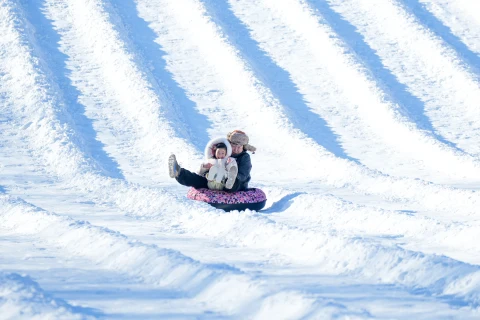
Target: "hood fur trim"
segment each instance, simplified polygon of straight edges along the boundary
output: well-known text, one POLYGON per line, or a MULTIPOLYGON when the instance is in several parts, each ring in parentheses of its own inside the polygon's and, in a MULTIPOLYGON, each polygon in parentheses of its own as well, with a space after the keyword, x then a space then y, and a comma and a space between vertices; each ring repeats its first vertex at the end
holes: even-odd
POLYGON ((205 159, 209 159, 214 158, 214 146, 219 143, 224 143, 227 147, 227 153, 226 157, 230 157, 232 153, 232 148, 230 143, 226 138, 222 137, 218 137, 209 141, 206 146, 205 149, 204 153, 205 159))

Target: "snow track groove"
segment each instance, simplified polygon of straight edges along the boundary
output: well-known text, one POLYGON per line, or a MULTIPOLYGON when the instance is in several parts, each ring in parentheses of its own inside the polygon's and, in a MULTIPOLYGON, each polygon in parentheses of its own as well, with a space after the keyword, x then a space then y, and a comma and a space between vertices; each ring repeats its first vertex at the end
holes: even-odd
POLYGON ((32 55, 34 31, 29 26, 20 12, 20 7, 11 1, 7 1, 0 9, 2 23, 1 27, 3 36, 0 43, 1 49, 1 70, 3 84, 1 88, 1 94, 6 97, 2 102, 2 114, 9 116, 16 108, 28 115, 28 120, 24 115, 22 124, 18 128, 24 132, 29 133, 33 143, 36 147, 39 155, 43 156, 46 163, 60 175, 70 174, 72 172, 85 172, 78 168, 89 167, 91 171, 103 172, 101 164, 86 157, 82 153, 85 149, 83 141, 76 130, 72 119, 68 113, 55 85, 48 81, 49 72, 41 72, 45 67, 40 57, 32 55), (25 34, 21 36, 18 30, 24 30, 25 34), (58 116, 55 121, 50 121, 54 116, 58 116))
MULTIPOLYGON (((243 128, 257 138, 251 143, 264 150, 263 157, 267 154, 273 154, 269 157, 289 157, 288 153, 275 145, 280 139, 292 144, 295 139, 299 147, 303 146, 308 150, 313 149, 313 153, 327 159, 326 161, 332 161, 333 157, 328 155, 323 148, 316 147, 312 141, 293 128, 289 120, 283 114, 283 108, 274 98, 269 91, 242 62, 236 49, 229 44, 226 36, 211 20, 203 4, 198 1, 185 1, 138 1, 139 15, 147 21, 156 34, 158 41, 167 55, 167 67, 197 106, 199 112, 207 116, 212 124, 211 135, 224 135, 232 128, 243 128), (194 52, 198 60, 194 64, 185 62, 186 57, 194 52), (267 137, 259 131, 268 131, 277 133, 274 137, 267 137), (179 15, 179 8, 192 8, 179 15)), ((260 170, 273 171, 266 166, 260 170)))
MULTIPOLYGON (((19 13, 21 8, 9 0, 9 6, 0 6, 0 13, 3 22, 0 26, 4 35, 1 43, 1 70, 4 75, 4 86, 0 89, 7 98, 1 105, 2 114, 7 115, 10 119, 9 125, 10 131, 20 139, 26 140, 31 152, 39 165, 77 189, 90 195, 100 203, 113 203, 127 212, 134 210, 142 213, 142 207, 137 204, 145 199, 152 199, 151 205, 157 213, 169 207, 172 200, 176 197, 163 190, 151 189, 128 183, 120 179, 113 179, 103 174, 102 167, 85 152, 82 143, 81 130, 77 131, 74 121, 65 106, 58 87, 46 76, 49 72, 47 67, 41 62, 41 55, 33 37, 34 32, 24 20, 24 16, 19 13), (17 32, 21 28, 25 28, 31 37, 26 39, 17 32)), ((144 209, 151 213, 150 207, 144 209)))
POLYGON ((480 35, 477 31, 480 27, 480 20, 476 14, 480 9, 480 4, 474 1, 464 0, 451 1, 445 0, 403 0, 403 3, 420 11, 422 16, 429 16, 425 11, 431 12, 435 17, 431 17, 426 23, 430 26, 435 27, 434 31, 438 29, 446 32, 441 35, 452 45, 462 50, 458 53, 471 62, 478 72, 480 67, 480 35), (440 21, 446 26, 438 28, 440 21), (441 20, 437 23, 435 18, 441 20), (449 36, 450 33, 454 34, 449 36), (449 30, 446 30, 447 26, 449 30))
POLYGON ((462 62, 461 56, 451 47, 440 38, 420 24, 417 18, 407 11, 395 0, 381 1, 365 1, 361 0, 343 1, 331 0, 332 8, 337 11, 355 26, 364 37, 366 42, 378 53, 382 61, 407 88, 413 94, 424 103, 426 113, 438 133, 463 150, 476 156, 480 155, 480 113, 478 109, 478 101, 480 101, 480 87, 479 76, 474 74, 462 62))
POLYGON ((252 70, 261 82, 271 90, 273 95, 285 109, 285 114, 294 127, 297 128, 338 157, 356 161, 347 155, 339 143, 338 138, 324 120, 311 111, 304 98, 291 80, 289 74, 277 65, 265 52, 260 49, 255 41, 250 36, 249 31, 240 19, 234 15, 228 2, 212 0, 204 0, 203 3, 213 22, 221 28, 228 38, 229 42, 234 45, 239 55, 252 70))
POLYGON ((291 74, 293 80, 310 103, 310 108, 329 123, 339 135, 346 150, 355 147, 360 153, 350 155, 359 159, 366 165, 393 175, 421 177, 430 181, 438 180, 437 176, 470 178, 478 181, 480 171, 478 160, 473 158, 437 141, 432 135, 419 130, 414 123, 408 118, 408 114, 386 96, 355 58, 347 52, 348 48, 339 41, 328 26, 324 24, 322 17, 317 17, 313 9, 303 2, 295 1, 283 1, 281 5, 269 0, 250 5, 245 5, 237 1, 231 1, 232 9, 235 13, 251 30, 251 35, 259 44, 277 63, 291 74), (383 162, 379 164, 375 159, 380 155, 389 159, 387 163, 383 162), (292 68, 298 61, 304 61, 303 68, 292 68), (403 167, 416 167, 418 171, 403 171, 403 167), (437 161, 440 157, 445 161, 437 161))
POLYGON ((157 177, 163 175, 166 163, 170 150, 166 147, 165 140, 178 145, 184 154, 195 154, 197 150, 184 140, 193 137, 186 132, 179 132, 178 127, 176 133, 171 127, 171 123, 182 123, 177 110, 170 99, 151 75, 141 55, 136 53, 122 26, 122 21, 111 5, 103 1, 90 1, 85 5, 77 1, 62 1, 50 0, 45 2, 45 10, 48 18, 52 20, 55 29, 61 36, 61 50, 69 56, 68 66, 72 71, 71 80, 81 93, 80 101, 86 105, 87 114, 93 119, 102 121, 105 139, 116 158, 130 172, 128 177, 137 176, 157 177), (143 174, 138 173, 140 164, 143 174), (124 138, 126 132, 130 134, 124 138), (113 135, 115 139, 107 137, 113 135))

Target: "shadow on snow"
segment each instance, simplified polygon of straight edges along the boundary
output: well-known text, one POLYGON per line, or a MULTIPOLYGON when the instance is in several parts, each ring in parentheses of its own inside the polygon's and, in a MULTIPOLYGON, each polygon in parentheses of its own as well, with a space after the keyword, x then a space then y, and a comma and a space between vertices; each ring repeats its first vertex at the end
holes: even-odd
POLYGON ((285 211, 291 206, 292 202, 293 199, 300 195, 305 194, 305 192, 297 192, 286 195, 279 200, 273 203, 272 206, 267 209, 259 211, 262 213, 264 213, 271 214, 269 213, 281 212, 285 211))
POLYGON ((424 4, 422 4, 417 0, 403 0, 403 2, 405 9, 414 15, 432 32, 453 48, 459 55, 473 70, 477 76, 477 81, 480 70, 480 56, 470 50, 462 40, 453 34, 450 28, 446 26, 436 17, 432 13, 426 9, 424 4))
POLYGON ((203 2, 217 24, 220 25, 228 36, 231 43, 237 47, 247 62, 253 69, 259 78, 272 92, 279 101, 288 111, 288 116, 293 125, 298 128, 336 156, 342 158, 357 162, 359 161, 347 155, 338 141, 338 138, 332 131, 325 121, 317 114, 312 112, 292 81, 288 72, 281 68, 260 48, 258 43, 251 38, 249 31, 243 22, 235 16, 230 6, 226 1, 212 0, 203 0, 203 2))
POLYGON ((31 296, 21 299, 28 304, 29 301, 35 302, 45 300, 47 301, 50 300, 50 304, 59 308, 62 308, 80 316, 92 316, 96 318, 104 316, 103 312, 99 310, 94 308, 70 305, 69 303, 62 298, 56 298, 54 292, 48 292, 44 291, 37 282, 33 280, 30 276, 26 275, 22 275, 15 273, 7 273, 4 278, 15 281, 19 286, 24 288, 31 296))
POLYGON ((330 7, 326 2, 318 0, 308 0, 326 22, 332 29, 354 53, 370 72, 378 85, 385 92, 392 98, 394 102, 398 103, 405 114, 412 121, 421 129, 425 130, 436 139, 454 149, 461 151, 455 144, 447 140, 436 132, 430 120, 425 114, 425 110, 424 103, 418 98, 410 93, 405 85, 399 81, 389 70, 385 68, 380 58, 376 53, 365 41, 363 36, 358 32, 356 28, 330 7))
POLYGON ((195 107, 195 103, 188 98, 183 88, 173 79, 173 75, 167 69, 167 65, 164 57, 168 54, 162 50, 162 46, 155 41, 159 38, 149 26, 149 23, 140 17, 135 2, 131 0, 123 0, 120 5, 113 4, 122 21, 128 25, 129 39, 134 45, 137 55, 140 54, 145 63, 150 69, 148 72, 153 78, 160 89, 168 95, 173 95, 172 101, 169 101, 177 114, 171 114, 172 118, 179 117, 179 119, 170 119, 176 127, 174 129, 190 142, 199 150, 204 150, 205 145, 210 139, 207 133, 206 129, 211 127, 211 123, 205 115, 199 114, 195 107))
MULTIPOLYGON (((61 40, 59 34, 55 31, 51 21, 47 19, 42 10, 47 4, 45 0, 22 1, 28 19, 35 27, 39 32, 36 36, 36 40, 41 47, 43 52, 43 60, 46 64, 51 72, 55 82, 60 89, 66 105, 66 109, 72 120, 71 124, 80 138, 82 144, 86 150, 85 150, 95 161, 103 172, 110 177, 124 179, 123 175, 120 170, 118 165, 104 150, 104 144, 97 140, 97 134, 92 124, 92 120, 85 116, 85 107, 77 102, 81 94, 72 84, 69 78, 70 72, 67 67, 68 56, 62 53, 59 48, 59 44, 61 40)), ((70 122, 69 119, 58 119, 61 121, 70 122)))
POLYGON ((188 298, 188 296, 185 292, 166 289, 155 289, 145 290, 133 289, 129 287, 125 288, 111 287, 113 288, 104 288, 80 289, 76 288, 75 290, 57 290, 50 292, 56 296, 60 296, 68 300, 92 300, 99 301, 104 300, 108 301, 128 299, 135 300, 171 300, 184 298, 188 298))

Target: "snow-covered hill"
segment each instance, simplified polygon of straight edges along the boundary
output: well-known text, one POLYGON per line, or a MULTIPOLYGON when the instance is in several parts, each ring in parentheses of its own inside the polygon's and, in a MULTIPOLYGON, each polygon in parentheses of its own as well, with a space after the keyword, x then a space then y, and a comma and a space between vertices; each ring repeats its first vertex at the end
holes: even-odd
POLYGON ((480 315, 480 17, 480 2, 468 0, 59 0, 0 0, 0 319, 220 319, 478 319, 480 315), (168 176, 167 159, 174 152, 184 168, 197 169, 207 141, 235 129, 245 130, 258 151, 253 155, 252 186, 266 191, 267 205, 261 212, 224 212, 186 198, 187 189, 168 176))

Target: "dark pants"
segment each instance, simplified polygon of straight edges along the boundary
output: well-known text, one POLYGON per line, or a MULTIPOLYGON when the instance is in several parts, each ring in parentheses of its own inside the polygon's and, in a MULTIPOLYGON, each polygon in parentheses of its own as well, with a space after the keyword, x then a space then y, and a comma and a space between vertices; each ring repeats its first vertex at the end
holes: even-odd
MULTIPOLYGON (((182 168, 179 175, 176 179, 180 184, 185 186, 192 187, 196 189, 203 188, 208 188, 208 182, 205 177, 189 171, 184 168, 182 168)), ((223 191, 230 192, 235 192, 240 190, 241 184, 237 178, 232 188, 227 190, 225 187, 223 191)))
POLYGON ((195 189, 204 188, 208 188, 207 182, 208 183, 207 179, 203 176, 191 172, 183 168, 181 168, 180 173, 176 179, 180 184, 185 186, 192 187, 197 188, 195 189))

